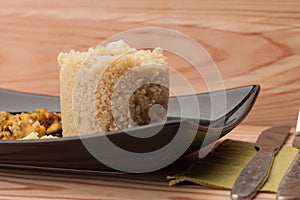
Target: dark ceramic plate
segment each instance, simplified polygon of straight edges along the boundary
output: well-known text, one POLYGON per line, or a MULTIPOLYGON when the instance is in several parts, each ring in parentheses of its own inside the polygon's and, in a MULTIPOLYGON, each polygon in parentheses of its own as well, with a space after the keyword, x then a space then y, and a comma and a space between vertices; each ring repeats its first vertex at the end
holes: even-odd
MULTIPOLYGON (((217 97, 223 93, 219 91, 209 93, 197 94, 196 96, 198 103, 195 105, 192 100, 192 96, 170 97, 169 102, 168 121, 164 124, 153 124, 126 130, 127 133, 138 134, 146 134, 152 131, 158 127, 162 127, 158 134, 145 138, 133 137, 120 131, 87 135, 86 136, 49 139, 43 140, 32 140, 0 141, 0 165, 5 166, 24 166, 71 169, 90 170, 109 170, 111 168, 98 161, 90 150, 86 149, 85 145, 88 144, 94 145, 107 139, 119 147, 127 151, 137 153, 144 153, 156 151, 169 144, 169 153, 156 160, 158 162, 163 161, 167 158, 176 153, 176 149, 180 149, 181 145, 186 145, 185 141, 193 137, 192 141, 178 158, 182 156, 196 151, 203 147, 204 142, 207 144, 214 142, 219 138, 230 132, 234 128, 245 118, 253 106, 260 89, 259 85, 252 85, 225 90, 226 98, 226 112, 221 112, 217 115, 219 107, 211 100, 211 96, 217 97), (198 107, 201 113, 201 119, 195 119, 191 111, 198 107), (180 127, 185 132, 174 143, 174 139, 180 127), (182 112, 178 103, 181 102, 186 112, 182 112), (221 132, 216 138, 214 133, 221 132), (198 130, 193 133, 188 130, 194 130, 198 130), (206 137, 206 136, 214 135, 214 137, 206 137)), ((35 108, 44 107, 51 111, 59 112, 59 97, 24 93, 6 90, 0 90, 0 110, 4 110, 13 113, 36 110, 35 108)), ((113 161, 117 161, 121 157, 109 155, 106 159, 113 161)), ((130 172, 130 161, 129 166, 130 172)))

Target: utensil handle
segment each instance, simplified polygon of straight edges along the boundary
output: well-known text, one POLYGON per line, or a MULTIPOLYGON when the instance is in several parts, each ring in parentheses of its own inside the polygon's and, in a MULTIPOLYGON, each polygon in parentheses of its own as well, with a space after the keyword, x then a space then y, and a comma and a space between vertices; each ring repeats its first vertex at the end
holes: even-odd
POLYGON ((279 200, 283 200, 287 199, 292 200, 299 200, 300 198, 300 152, 298 152, 287 171, 280 183, 278 190, 277 199, 279 200))
POLYGON ((232 189, 231 194, 232 199, 237 200, 251 199, 255 196, 257 192, 265 182, 267 180, 274 158, 274 151, 271 149, 260 149, 253 159, 252 159, 240 173, 232 189))

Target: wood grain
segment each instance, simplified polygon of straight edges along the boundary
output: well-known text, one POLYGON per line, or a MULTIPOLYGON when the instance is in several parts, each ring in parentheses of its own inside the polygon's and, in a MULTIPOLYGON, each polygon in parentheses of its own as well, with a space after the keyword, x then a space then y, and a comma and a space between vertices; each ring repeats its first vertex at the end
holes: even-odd
MULTIPOLYGON (((106 38, 131 28, 153 26, 175 29, 193 38, 206 48, 218 66, 227 88, 250 84, 260 84, 262 88, 262 93, 252 113, 245 122, 246 124, 273 125, 279 123, 295 123, 295 119, 300 102, 299 76, 300 72, 300 41, 299 37, 300 29, 300 1, 274 1, 270 2, 260 1, 225 1, 198 1, 190 0, 183 3, 179 1, 143 1, 131 0, 109 1, 76 0, 71 2, 58 0, 42 2, 30 0, 22 1, 14 0, 12 1, 1 2, 0 15, 0 65, 1 69, 0 80, 0 87, 30 92, 52 94, 59 95, 58 78, 58 67, 56 59, 58 53, 69 49, 84 50, 90 46, 94 46, 106 38)), ((199 92, 207 90, 205 85, 195 73, 191 73, 192 67, 186 66, 184 62, 171 62, 171 66, 175 68, 182 68, 181 72, 187 77, 199 92)), ((185 88, 175 84, 184 93, 185 88)))
MULTIPOLYGON (((138 28, 151 26, 169 28, 179 31, 193 38, 207 50, 217 66, 222 76, 226 88, 250 84, 260 84, 263 88, 254 109, 241 126, 230 137, 241 140, 254 141, 260 131, 265 127, 277 124, 295 124, 300 101, 300 0, 280 0, 266 1, 260 0, 248 1, 230 0, 226 1, 216 0, 207 1, 197 0, 155 0, 149 1, 127 0, 100 1, 92 0, 49 0, 45 1, 23 0, 0 1, 0 88, 4 88, 29 92, 59 95, 58 66, 56 59, 59 52, 71 49, 84 50, 115 34, 133 28, 138 28)), ((154 199, 152 198, 175 200, 184 199, 188 200, 199 199, 229 199, 229 192, 202 188, 198 186, 185 185, 171 188, 167 186, 166 181, 159 175, 160 181, 153 181, 123 177, 104 176, 90 177, 73 177, 69 175, 31 172, 23 172, 17 169, 10 173, 1 168, 0 191, 0 199, 154 199)), ((207 90, 205 83, 193 70, 192 66, 182 59, 172 57, 170 64, 187 78, 197 92, 203 92, 207 90)), ((257 199, 274 199, 274 194, 263 194, 258 195, 257 199)), ((186 90, 181 84, 175 82, 174 87, 184 94, 186 90)))
MULTIPOLYGON (((164 170, 156 172, 144 174, 101 173, 97 174, 85 174, 35 170, 6 168, 0 168, 0 199, 49 199, 70 200, 68 199, 81 200, 93 199, 102 200, 126 199, 130 200, 137 199, 137 200, 144 199, 149 200, 153 199, 184 200, 221 200, 230 199, 230 191, 222 190, 215 190, 191 184, 169 187, 166 181, 166 175, 173 174, 182 171, 189 166, 189 159, 180 163, 176 164, 164 170)), ((238 139, 246 141, 255 142, 259 132, 267 127, 240 126, 234 131, 223 139, 238 139)), ((260 200, 271 199, 275 199, 275 194, 259 193, 256 199, 260 200)), ((289 139, 286 144, 291 144, 289 139)))

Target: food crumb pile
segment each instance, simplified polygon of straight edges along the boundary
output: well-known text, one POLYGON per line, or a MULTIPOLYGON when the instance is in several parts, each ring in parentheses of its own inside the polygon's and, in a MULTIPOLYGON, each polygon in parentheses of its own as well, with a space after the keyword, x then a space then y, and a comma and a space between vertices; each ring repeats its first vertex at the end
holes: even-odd
POLYGON ((3 140, 31 139, 37 139, 52 138, 60 136, 62 127, 61 122, 61 117, 59 113, 55 113, 51 112, 44 108, 40 108, 32 112, 25 112, 18 114, 12 114, 4 111, 0 111, 0 139, 3 140))

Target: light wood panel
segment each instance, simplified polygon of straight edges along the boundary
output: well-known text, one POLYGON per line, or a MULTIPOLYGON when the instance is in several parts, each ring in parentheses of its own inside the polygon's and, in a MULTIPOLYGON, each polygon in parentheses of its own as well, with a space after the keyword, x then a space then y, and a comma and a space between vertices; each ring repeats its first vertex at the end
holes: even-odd
MULTIPOLYGON (((154 26, 169 28, 177 30, 193 38, 206 48, 216 63, 223 78, 226 88, 250 84, 261 84, 262 92, 254 110, 244 123, 249 124, 271 125, 279 123, 295 123, 295 118, 300 102, 299 96, 300 68, 300 38, 300 5, 299 1, 228 1, 184 1, 140 1, 126 0, 112 1, 90 1, 78 0, 70 2, 57 0, 40 2, 31 0, 21 1, 14 0, 12 1, 1 2, 0 15, 0 70, 0 87, 38 93, 59 94, 58 79, 58 66, 56 60, 57 54, 61 51, 67 51, 71 49, 84 50, 90 46, 97 45, 101 40, 131 28, 154 26)), ((181 73, 187 76, 198 92, 206 91, 206 87, 200 77, 191 72, 191 66, 186 66, 182 63, 170 62, 174 68, 182 68, 181 73)), ((176 86, 184 93, 184 87, 176 86)))
MULTIPOLYGON (((207 50, 217 65, 227 88, 250 84, 259 84, 263 87, 259 98, 253 110, 241 126, 234 133, 229 136, 235 139, 255 141, 256 136, 264 127, 277 124, 295 124, 300 101, 300 0, 290 0, 284 1, 278 0, 270 1, 258 0, 250 1, 230 0, 226 1, 218 0, 207 1, 197 0, 154 0, 150 1, 124 0, 101 1, 93 0, 48 0, 44 1, 24 0, 0 1, 0 88, 4 88, 29 92, 59 95, 58 68, 56 57, 59 52, 71 49, 84 50, 115 34, 129 29, 151 26, 168 28, 177 30, 193 38, 207 50)), ((110 176, 108 178, 74 177, 61 174, 54 175, 41 173, 16 171, 8 172, 2 169, 0 183, 0 199, 137 199, 168 199, 172 200, 187 199, 229 199, 229 192, 206 189, 202 189, 197 186, 181 186, 169 188, 163 178, 159 175, 160 181, 149 181, 145 179, 128 181, 127 178, 110 176)), ((192 67, 185 61, 172 57, 170 64, 188 78, 197 92, 207 91, 204 81, 194 73, 192 67)), ((258 199, 274 199, 274 194, 259 194, 258 199)), ((185 88, 180 84, 175 82, 174 86, 184 94, 185 88)))
MULTIPOLYGON (((24 169, 0 168, 0 199, 58 199, 65 200, 69 199, 80 200, 94 199, 101 200, 127 199, 129 200, 136 199, 138 200, 143 199, 150 200, 154 199, 175 200, 215 200, 213 199, 223 200, 230 199, 230 191, 226 190, 215 190, 191 184, 169 187, 166 180, 166 176, 172 174, 182 171, 192 163, 188 159, 158 172, 143 174, 102 173, 96 174, 87 174, 45 171, 24 169)), ((246 141, 255 142, 259 132, 268 127, 240 126, 233 132, 223 139, 236 139, 246 141)), ((275 199, 275 194, 259 193, 256 199, 260 200, 275 199)), ((287 142, 290 146, 291 137, 287 142)))

